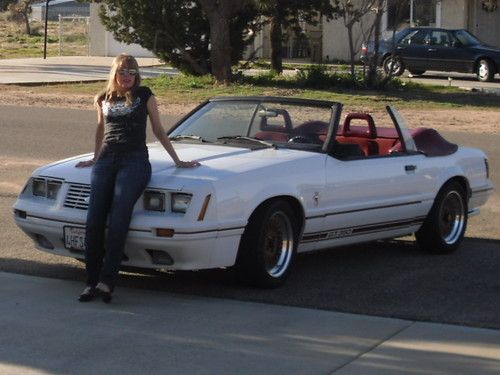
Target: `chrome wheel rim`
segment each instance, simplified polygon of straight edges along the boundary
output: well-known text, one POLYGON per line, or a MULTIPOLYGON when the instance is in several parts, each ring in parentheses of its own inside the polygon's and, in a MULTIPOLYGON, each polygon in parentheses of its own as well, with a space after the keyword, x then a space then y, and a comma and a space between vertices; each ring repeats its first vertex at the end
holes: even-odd
POLYGON ((391 58, 387 63, 387 73, 397 74, 401 68, 401 64, 399 60, 397 59, 393 59, 391 58))
POLYGON ((280 211, 279 211, 272 214, 268 221, 268 224, 264 236, 264 261, 266 270, 269 275, 276 278, 279 277, 285 273, 289 265, 292 258, 294 243, 293 228, 290 220, 286 214, 280 211))
POLYGON ((486 63, 482 62, 483 63, 480 63, 478 71, 479 72, 479 76, 481 79, 485 79, 487 77, 488 73, 488 65, 486 63))
POLYGON ((456 191, 450 191, 444 199, 439 212, 439 229, 443 240, 446 244, 451 245, 458 241, 460 239, 465 223, 465 213, 463 200, 460 194, 456 191))

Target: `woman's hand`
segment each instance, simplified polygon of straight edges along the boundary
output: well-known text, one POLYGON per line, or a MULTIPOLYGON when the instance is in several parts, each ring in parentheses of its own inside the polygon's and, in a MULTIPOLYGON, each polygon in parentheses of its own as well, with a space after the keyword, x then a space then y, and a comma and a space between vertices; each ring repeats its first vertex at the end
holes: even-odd
POLYGON ((179 161, 176 163, 176 167, 179 168, 190 168, 197 167, 201 165, 198 161, 194 160, 192 161, 179 161))
POLYGON ((75 167, 78 168, 83 168, 87 167, 92 166, 95 164, 95 160, 93 159, 89 160, 87 160, 78 162, 75 167))

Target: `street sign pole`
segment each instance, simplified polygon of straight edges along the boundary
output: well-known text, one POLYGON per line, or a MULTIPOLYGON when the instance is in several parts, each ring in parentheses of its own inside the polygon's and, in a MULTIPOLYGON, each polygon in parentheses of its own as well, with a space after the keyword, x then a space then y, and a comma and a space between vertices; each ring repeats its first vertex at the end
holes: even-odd
POLYGON ((46 0, 45 13, 45 24, 44 43, 44 59, 46 59, 47 55, 47 32, 48 26, 47 28, 48 20, 48 14, 49 4, 50 0, 46 0))

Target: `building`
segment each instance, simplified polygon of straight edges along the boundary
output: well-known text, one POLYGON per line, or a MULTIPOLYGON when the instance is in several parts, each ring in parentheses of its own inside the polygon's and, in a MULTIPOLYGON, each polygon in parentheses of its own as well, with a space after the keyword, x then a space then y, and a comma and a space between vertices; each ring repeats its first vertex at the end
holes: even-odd
MULTIPOLYGON (((52 21, 58 20, 59 15, 66 17, 74 16, 81 17, 89 17, 90 13, 90 4, 86 3, 80 3, 75 0, 50 0, 48 10, 48 19, 52 21)), ((41 21, 45 21, 45 16, 46 0, 32 5, 32 12, 31 17, 36 20, 41 21)))
POLYGON ((137 44, 127 44, 119 42, 113 37, 112 33, 106 30, 99 17, 99 4, 92 3, 90 6, 90 21, 89 25, 90 35, 90 55, 95 56, 116 56, 121 53, 128 53, 136 57, 154 57, 154 53, 144 48, 137 44))

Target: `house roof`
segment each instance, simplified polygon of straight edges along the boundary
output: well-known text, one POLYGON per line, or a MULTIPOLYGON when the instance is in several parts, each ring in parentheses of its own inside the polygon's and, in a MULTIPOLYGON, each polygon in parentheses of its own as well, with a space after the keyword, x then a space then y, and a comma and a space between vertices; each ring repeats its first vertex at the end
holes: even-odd
MULTIPOLYGON (((75 0, 50 0, 49 3, 49 9, 51 6, 69 3, 77 3, 77 1, 75 0)), ((32 7, 45 7, 46 3, 44 0, 43 2, 32 4, 32 7)), ((86 4, 78 3, 81 5, 85 5, 86 4)), ((88 3, 87 5, 89 5, 88 3)))

